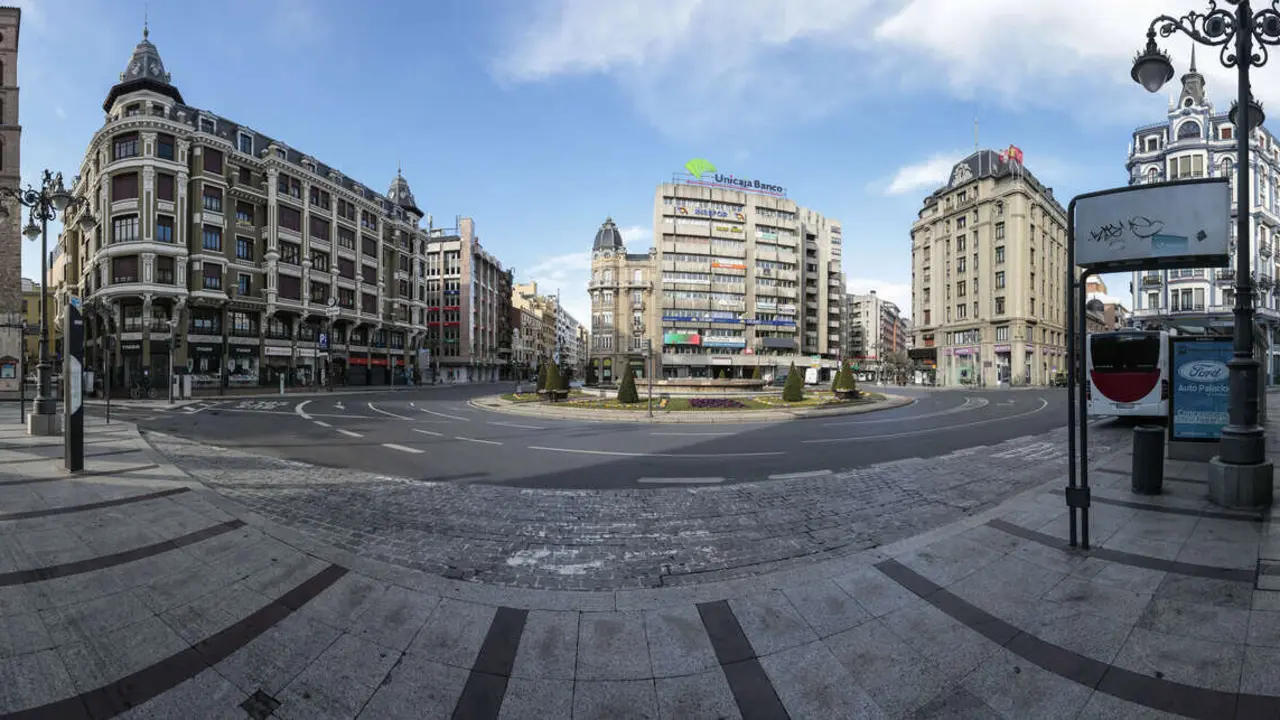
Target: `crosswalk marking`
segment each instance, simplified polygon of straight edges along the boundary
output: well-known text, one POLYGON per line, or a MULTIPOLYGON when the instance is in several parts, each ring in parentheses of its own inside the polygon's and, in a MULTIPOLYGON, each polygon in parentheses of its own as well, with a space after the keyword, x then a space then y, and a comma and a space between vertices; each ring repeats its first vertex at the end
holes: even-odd
POLYGON ((1040 460, 1047 460, 1066 455, 1066 450, 1061 443, 1047 442, 1041 441, 1017 446, 991 455, 992 458, 1007 459, 1040 460))

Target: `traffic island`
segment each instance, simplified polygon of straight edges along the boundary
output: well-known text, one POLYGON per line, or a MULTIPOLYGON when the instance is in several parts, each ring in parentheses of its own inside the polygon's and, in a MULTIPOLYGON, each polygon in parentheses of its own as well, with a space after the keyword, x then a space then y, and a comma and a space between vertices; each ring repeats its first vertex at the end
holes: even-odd
POLYGON ((651 416, 648 402, 623 403, 615 399, 576 395, 567 400, 550 404, 534 393, 512 394, 482 397, 471 401, 471 405, 478 408, 527 416, 609 422, 642 422, 671 423, 778 422, 801 418, 859 414, 900 407, 915 402, 912 398, 878 393, 862 393, 857 398, 841 399, 829 392, 807 393, 803 400, 790 402, 777 395, 732 398, 726 397, 674 397, 654 399, 651 416))

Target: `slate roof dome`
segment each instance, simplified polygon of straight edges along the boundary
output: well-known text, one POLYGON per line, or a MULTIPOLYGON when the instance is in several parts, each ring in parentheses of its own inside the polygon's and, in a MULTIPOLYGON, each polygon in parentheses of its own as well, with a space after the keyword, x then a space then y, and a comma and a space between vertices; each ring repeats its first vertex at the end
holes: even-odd
POLYGON ((412 192, 406 180, 398 169, 395 179, 392 182, 387 192, 387 197, 398 206, 411 211, 420 217, 424 214, 418 207, 412 192))
POLYGON ((593 250, 601 250, 608 249, 625 251, 625 246, 623 238, 620 231, 610 216, 602 225, 596 234, 593 245, 593 250))
POLYGON ((120 75, 119 82, 111 88, 103 106, 104 111, 109 111, 111 106, 121 95, 140 90, 150 90, 169 97, 179 103, 184 102, 178 89, 172 85, 170 75, 165 69, 164 64, 155 45, 149 41, 149 31, 144 25, 143 38, 135 48, 124 71, 120 75))

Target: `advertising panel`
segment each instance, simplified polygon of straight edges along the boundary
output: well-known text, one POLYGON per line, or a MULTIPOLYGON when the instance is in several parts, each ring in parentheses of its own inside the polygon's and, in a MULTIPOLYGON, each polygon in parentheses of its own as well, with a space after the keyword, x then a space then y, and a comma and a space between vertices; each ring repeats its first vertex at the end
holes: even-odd
POLYGON ((1150 184, 1107 190, 1079 196, 1072 201, 1076 265, 1100 270, 1123 267, 1140 267, 1146 269, 1194 267, 1224 267, 1228 265, 1228 241, 1231 211, 1228 178, 1220 178, 1150 184))
POLYGON ((695 332, 668 332, 664 334, 663 343, 666 345, 701 345, 701 338, 699 334, 695 332))
POLYGON ((1213 337, 1195 336, 1170 338, 1170 377, 1171 382, 1169 440, 1213 442, 1220 440, 1222 427, 1228 423, 1228 361, 1232 358, 1233 343, 1230 337, 1213 337))

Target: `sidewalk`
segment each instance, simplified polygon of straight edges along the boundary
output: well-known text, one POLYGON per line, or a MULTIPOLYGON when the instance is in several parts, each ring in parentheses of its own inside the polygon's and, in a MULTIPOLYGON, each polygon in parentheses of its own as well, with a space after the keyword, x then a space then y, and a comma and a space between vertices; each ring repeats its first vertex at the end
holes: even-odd
MULTIPOLYGON (((668 588, 582 592, 513 588, 457 581, 347 551, 314 539, 325 518, 301 518, 291 528, 268 520, 249 506, 223 498, 166 461, 127 424, 90 422, 85 473, 72 479, 58 470, 62 444, 24 435, 14 416, 0 423, 0 717, 545 718, 678 718, 1127 717, 1274 718, 1280 714, 1280 593, 1262 590, 1277 577, 1263 560, 1274 557, 1280 534, 1257 514, 1226 512, 1205 503, 1203 464, 1168 463, 1164 496, 1140 497, 1128 493, 1128 449, 1096 459, 1092 551, 1068 550, 1061 476, 983 512, 900 542, 782 572, 668 588)), ((383 516, 368 532, 396 533, 396 518, 383 516)), ((570 520, 580 492, 559 492, 570 520)), ((393 495, 404 479, 371 477, 393 495)), ((290 482, 285 475, 260 478, 264 486, 290 482)), ((211 450, 229 464, 244 454, 211 450)))

